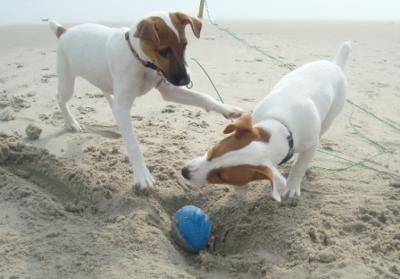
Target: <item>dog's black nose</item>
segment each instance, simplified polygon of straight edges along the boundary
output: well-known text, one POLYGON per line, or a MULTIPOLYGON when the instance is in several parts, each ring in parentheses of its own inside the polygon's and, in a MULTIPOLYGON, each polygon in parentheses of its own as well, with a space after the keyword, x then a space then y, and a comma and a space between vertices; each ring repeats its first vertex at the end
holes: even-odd
POLYGON ((181 86, 188 85, 190 82, 190 78, 188 77, 183 77, 185 78, 181 78, 178 82, 178 85, 181 86))
POLYGON ((188 167, 184 167, 183 169, 182 167, 181 173, 184 178, 188 180, 190 179, 190 171, 188 167))

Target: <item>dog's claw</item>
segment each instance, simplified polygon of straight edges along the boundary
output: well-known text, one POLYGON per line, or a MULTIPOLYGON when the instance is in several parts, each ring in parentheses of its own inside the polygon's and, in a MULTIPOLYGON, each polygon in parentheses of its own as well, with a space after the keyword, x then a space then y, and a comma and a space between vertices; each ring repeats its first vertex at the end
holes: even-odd
POLYGON ((278 202, 281 202, 281 195, 278 190, 274 188, 272 191, 271 195, 274 200, 278 202))
POLYGON ((81 133, 79 132, 83 132, 83 129, 82 128, 78 122, 74 120, 75 121, 73 121, 69 123, 65 123, 65 129, 69 131, 76 132, 81 133))
POLYGON ((244 111, 240 108, 230 105, 228 105, 224 104, 222 109, 222 113, 224 117, 228 119, 232 118, 236 118, 240 117, 243 113, 244 111))
POLYGON ((300 193, 295 189, 292 188, 290 189, 291 188, 287 189, 286 190, 282 196, 282 197, 285 201, 286 204, 290 204, 289 205, 294 207, 297 206, 297 205, 299 201, 298 197, 300 197, 300 193))
POLYGON ((151 174, 150 173, 146 167, 143 171, 139 172, 137 172, 137 176, 135 173, 134 180, 134 188, 139 191, 144 192, 142 191, 147 191, 153 187, 155 181, 151 174))
POLYGON ((287 198, 293 199, 295 196, 300 197, 300 187, 289 187, 284 191, 283 196, 287 198))
POLYGON ((286 183, 286 179, 282 176, 280 174, 276 174, 275 177, 275 183, 273 186, 272 192, 271 194, 272 198, 278 202, 281 202, 283 196, 284 198, 287 192, 286 183))
POLYGON ((285 194, 285 196, 291 199, 294 198, 295 194, 295 191, 293 190, 288 190, 285 194))
POLYGON ((148 177, 148 178, 136 180, 134 184, 136 188, 140 189, 141 190, 147 189, 153 187, 154 181, 152 177, 148 177))

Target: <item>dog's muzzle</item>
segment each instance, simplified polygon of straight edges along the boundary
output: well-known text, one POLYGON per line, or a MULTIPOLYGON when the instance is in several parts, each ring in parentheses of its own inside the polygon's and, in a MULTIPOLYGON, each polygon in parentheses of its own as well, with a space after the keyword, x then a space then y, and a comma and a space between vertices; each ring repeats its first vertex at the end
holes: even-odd
POLYGON ((188 75, 182 76, 184 75, 178 75, 178 76, 171 78, 167 79, 169 82, 176 86, 185 86, 190 84, 191 82, 190 77, 188 75))
POLYGON ((190 171, 188 167, 184 167, 183 169, 182 167, 181 173, 184 178, 188 180, 190 180, 190 171))

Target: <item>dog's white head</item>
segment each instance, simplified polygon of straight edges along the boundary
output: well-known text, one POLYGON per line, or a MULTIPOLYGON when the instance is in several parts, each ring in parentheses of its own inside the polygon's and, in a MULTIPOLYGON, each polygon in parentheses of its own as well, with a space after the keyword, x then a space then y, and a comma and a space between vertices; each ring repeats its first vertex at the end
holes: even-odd
POLYGON ((161 70, 169 82, 177 86, 186 85, 190 83, 190 78, 186 68, 185 53, 187 42, 185 31, 185 26, 189 24, 195 36, 199 39, 202 26, 202 22, 195 18, 180 12, 168 13, 160 12, 146 17, 134 26, 133 32, 135 37, 140 39, 140 46, 145 55, 161 70))
MULTIPOLYGON (((279 172, 274 166, 274 161, 279 160, 276 153, 272 148, 273 144, 269 141, 275 140, 267 130, 260 127, 256 127, 252 125, 252 120, 250 114, 244 114, 233 123, 229 125, 225 128, 224 133, 230 135, 221 140, 210 150, 203 156, 191 160, 182 170, 182 175, 188 180, 197 185, 202 185, 207 183, 218 184, 228 184, 240 186, 256 180, 269 180, 274 185, 276 183, 280 184, 285 183, 279 172)), ((280 200, 280 196, 273 192, 274 199, 280 200)))

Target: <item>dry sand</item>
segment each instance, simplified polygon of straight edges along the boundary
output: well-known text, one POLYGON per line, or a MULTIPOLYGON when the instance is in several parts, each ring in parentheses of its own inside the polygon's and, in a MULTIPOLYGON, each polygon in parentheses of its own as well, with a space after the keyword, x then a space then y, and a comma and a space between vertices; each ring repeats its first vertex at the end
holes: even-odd
MULTIPOLYGON (((55 39, 46 26, 0 27, 0 159, 0 278, 316 278, 400 278, 400 183, 390 176, 357 166, 341 172, 326 172, 314 167, 303 181, 303 194, 296 202, 276 203, 269 197, 270 185, 265 182, 252 184, 245 188, 209 185, 199 188, 190 185, 180 177, 180 170, 186 160, 203 153, 220 137, 223 127, 229 122, 219 115, 180 105, 164 103, 155 91, 137 100, 132 110, 132 117, 149 167, 157 181, 154 192, 147 196, 130 191, 132 176, 121 137, 107 103, 98 90, 83 80, 77 82, 71 109, 86 131, 78 134, 63 131, 61 115, 56 104, 55 39), (210 215, 214 223, 213 239, 208 250, 198 255, 188 255, 174 244, 169 233, 171 215, 184 204, 193 204, 201 207, 210 215), (24 131, 30 123, 42 129, 39 140, 29 140, 24 131)), ((400 123, 400 23, 262 22, 225 22, 238 34, 284 60, 297 65, 321 58, 331 58, 342 41, 352 38, 353 50, 346 68, 351 99, 382 117, 400 123)), ((207 68, 227 102, 251 110, 287 70, 209 25, 205 25, 201 40, 190 40, 188 56, 195 88, 215 96, 209 82, 189 57, 195 57, 207 68)), ((394 152, 369 160, 368 165, 399 174, 400 133, 348 105, 322 141, 322 148, 342 153, 351 158, 361 159, 377 153, 380 149, 356 134, 349 122, 350 116, 355 127, 394 152)), ((343 167, 347 165, 319 153, 312 164, 327 167, 343 167)))

